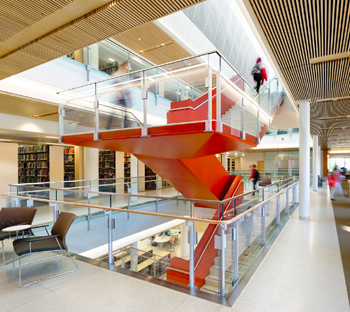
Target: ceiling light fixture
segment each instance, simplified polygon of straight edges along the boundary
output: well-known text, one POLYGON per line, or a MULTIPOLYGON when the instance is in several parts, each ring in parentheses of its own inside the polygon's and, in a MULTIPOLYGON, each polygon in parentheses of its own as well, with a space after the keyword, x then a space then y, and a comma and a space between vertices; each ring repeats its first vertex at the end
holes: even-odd
POLYGON ((138 38, 139 42, 141 39, 142 38, 138 38))
POLYGON ((160 45, 164 46, 166 44, 163 43, 160 45))
POLYGON ((5 139, 0 139, 0 141, 9 142, 13 140, 5 139))
POLYGON ((108 60, 109 60, 113 62, 115 61, 115 60, 111 58, 108 58, 108 60))
POLYGON ((144 52, 142 51, 144 50, 140 50, 140 53, 144 52))

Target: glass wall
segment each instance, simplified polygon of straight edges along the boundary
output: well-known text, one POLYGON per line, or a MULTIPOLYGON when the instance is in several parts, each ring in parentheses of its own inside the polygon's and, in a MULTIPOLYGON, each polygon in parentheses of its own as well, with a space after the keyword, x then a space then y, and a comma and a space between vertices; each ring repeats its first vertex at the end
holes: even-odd
POLYGON ((333 171, 333 170, 336 165, 339 169, 346 168, 348 171, 350 167, 350 155, 346 155, 342 154, 340 155, 329 155, 328 160, 328 167, 327 165, 328 171, 333 171))
MULTIPOLYGON (((126 72, 132 72, 151 67, 153 64, 132 53, 124 48, 120 46, 115 42, 111 40, 107 39, 91 46, 78 50, 67 55, 67 57, 86 65, 90 64, 91 68, 97 70, 102 71, 109 75, 113 74, 119 70, 123 70, 121 68, 122 63, 128 65, 125 66, 126 72), (89 53, 90 55, 90 62, 89 59, 89 53)), ((120 74, 124 74, 125 72, 120 72, 120 74)))

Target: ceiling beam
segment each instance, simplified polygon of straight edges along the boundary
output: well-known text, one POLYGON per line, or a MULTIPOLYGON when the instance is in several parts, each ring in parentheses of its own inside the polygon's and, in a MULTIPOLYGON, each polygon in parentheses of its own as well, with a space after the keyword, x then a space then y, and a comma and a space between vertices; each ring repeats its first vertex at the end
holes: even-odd
POLYGON ((350 51, 346 52, 340 53, 337 53, 320 57, 315 58, 311 58, 310 60, 310 64, 315 64, 329 61, 341 59, 345 58, 349 58, 350 56, 350 51))

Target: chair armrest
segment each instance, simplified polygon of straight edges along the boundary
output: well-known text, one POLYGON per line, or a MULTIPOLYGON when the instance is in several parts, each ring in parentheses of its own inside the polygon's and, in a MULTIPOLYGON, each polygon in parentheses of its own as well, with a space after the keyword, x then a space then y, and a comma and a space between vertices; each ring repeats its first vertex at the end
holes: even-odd
POLYGON ((30 229, 40 228, 45 227, 45 228, 49 226, 48 224, 44 225, 41 225, 33 226, 32 225, 30 229))
POLYGON ((38 241, 45 240, 57 237, 59 237, 59 234, 55 235, 54 235, 42 237, 37 237, 26 239, 26 242, 33 242, 38 241))

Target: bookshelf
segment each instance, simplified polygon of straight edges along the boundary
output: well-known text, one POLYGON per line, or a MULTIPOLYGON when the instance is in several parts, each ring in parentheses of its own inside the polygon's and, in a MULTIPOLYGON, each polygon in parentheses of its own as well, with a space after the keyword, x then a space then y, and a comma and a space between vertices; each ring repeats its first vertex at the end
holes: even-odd
POLYGON ((100 66, 100 70, 106 72, 106 73, 111 75, 112 74, 118 70, 118 62, 116 61, 112 62, 110 62, 104 65, 102 65, 100 66))
POLYGON ((99 179, 102 179, 99 184, 106 184, 106 185, 106 186, 100 186, 100 191, 111 192, 115 192, 115 186, 107 186, 107 185, 108 184, 115 182, 112 180, 110 180, 115 178, 115 151, 101 150, 99 152, 99 179), (103 180, 105 179, 110 179, 108 180, 103 180))
MULTIPOLYGON (((130 182, 130 176, 131 164, 130 160, 131 158, 130 153, 124 153, 124 178, 128 178, 124 180, 126 181, 124 182, 130 182)), ((124 191, 127 191, 128 189, 128 187, 126 183, 124 187, 125 188, 124 191)))
POLYGON ((230 172, 234 172, 235 170, 235 159, 233 159, 229 157, 227 159, 227 171, 230 172))
POLYGON ((64 181, 70 181, 75 180, 75 159, 74 148, 66 148, 68 149, 64 149, 64 181))
POLYGON ((37 146, 23 146, 18 148, 18 183, 27 183, 48 182, 50 181, 49 150, 49 145, 39 145, 37 146))
POLYGON ((157 179, 156 174, 152 169, 147 166, 145 166, 145 189, 156 189, 157 179))

